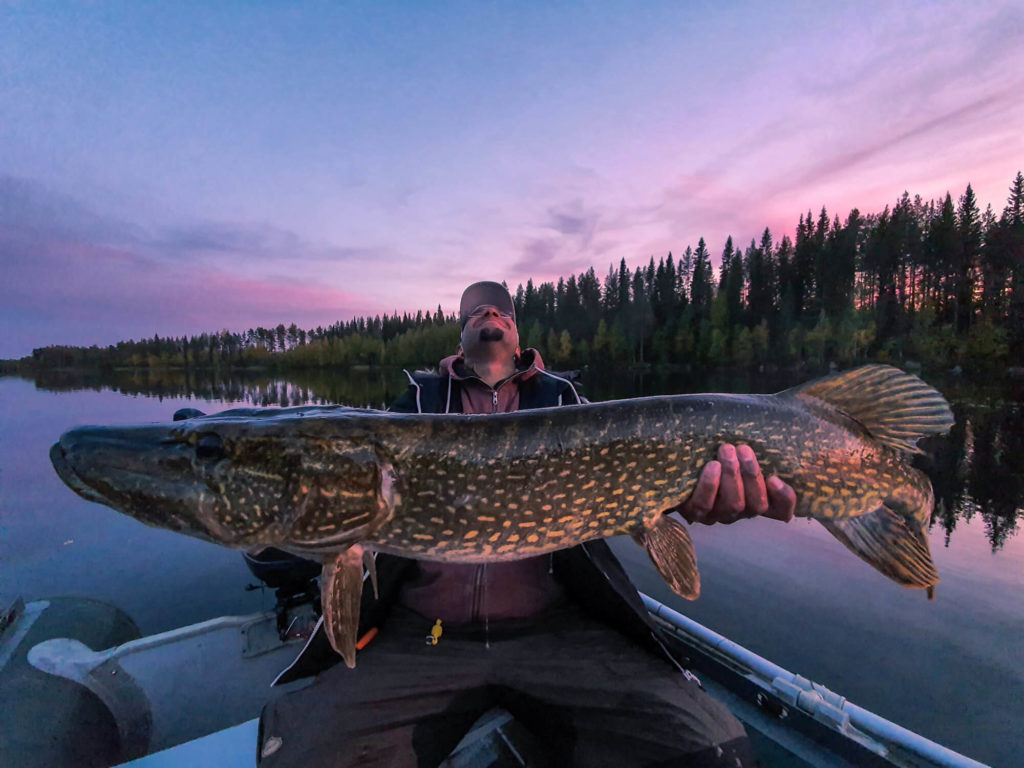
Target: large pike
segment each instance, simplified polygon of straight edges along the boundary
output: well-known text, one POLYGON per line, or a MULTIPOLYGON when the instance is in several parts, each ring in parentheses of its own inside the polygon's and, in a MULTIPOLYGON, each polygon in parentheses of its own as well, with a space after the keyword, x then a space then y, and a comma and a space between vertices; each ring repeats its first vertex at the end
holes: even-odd
POLYGON ((353 666, 363 569, 373 551, 439 561, 482 562, 518 559, 626 533, 645 548, 658 571, 676 593, 693 600, 700 592, 694 547, 683 523, 667 514, 691 493, 702 469, 723 442, 750 444, 766 474, 776 473, 797 492, 796 515, 817 519, 843 544, 889 578, 905 586, 930 588, 939 581, 925 535, 934 503, 930 481, 909 463, 919 438, 947 431, 954 421, 947 403, 938 392, 917 378, 887 366, 866 366, 773 395, 684 395, 652 397, 492 415, 416 415, 337 407, 231 410, 171 424, 123 428, 83 427, 68 431, 51 450, 51 459, 62 480, 84 498, 105 504, 146 523, 240 549, 272 545, 324 561, 323 612, 331 644, 353 666))

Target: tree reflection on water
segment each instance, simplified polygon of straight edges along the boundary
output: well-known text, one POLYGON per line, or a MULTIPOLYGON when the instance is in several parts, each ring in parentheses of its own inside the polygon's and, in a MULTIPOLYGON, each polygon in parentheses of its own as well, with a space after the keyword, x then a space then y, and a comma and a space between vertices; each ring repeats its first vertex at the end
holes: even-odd
MULTIPOLYGON (((1020 381, 979 383, 957 378, 940 381, 926 377, 949 398, 957 421, 948 435, 921 440, 924 455, 914 461, 930 475, 937 502, 932 522, 945 530, 947 545, 959 522, 981 516, 993 551, 998 551, 1017 531, 1024 512, 1024 387, 1020 381)), ((206 401, 200 410, 223 410, 216 404, 244 402, 263 407, 285 407, 315 404, 342 404, 357 407, 383 408, 405 390, 407 379, 401 370, 376 368, 338 371, 322 370, 292 375, 286 380, 251 371, 210 374, 179 371, 132 370, 107 373, 56 371, 39 372, 34 380, 37 388, 52 391, 109 390, 135 396, 206 401)), ((713 373, 680 370, 667 372, 638 371, 601 376, 598 372, 583 372, 584 390, 591 400, 686 392, 774 392, 810 379, 821 372, 713 373)))
POLYGON ((932 521, 945 529, 947 543, 960 520, 969 521, 977 515, 981 515, 993 551, 1000 549, 1009 537, 1017 532, 1018 522, 1024 514, 1024 409, 1018 404, 989 405, 961 403, 953 403, 956 423, 948 436, 922 441, 922 447, 929 453, 931 460, 925 468, 931 477, 936 497, 936 509, 932 521))
POLYGON ((407 379, 401 371, 375 368, 371 369, 336 371, 319 371, 293 375, 287 380, 258 372, 232 371, 228 373, 186 373, 180 369, 164 370, 137 369, 104 373, 55 370, 39 372, 35 378, 36 387, 47 391, 108 390, 128 395, 152 397, 160 399, 191 399, 217 403, 234 403, 243 402, 262 407, 289 407, 307 405, 343 404, 355 407, 383 408, 404 390, 407 379))

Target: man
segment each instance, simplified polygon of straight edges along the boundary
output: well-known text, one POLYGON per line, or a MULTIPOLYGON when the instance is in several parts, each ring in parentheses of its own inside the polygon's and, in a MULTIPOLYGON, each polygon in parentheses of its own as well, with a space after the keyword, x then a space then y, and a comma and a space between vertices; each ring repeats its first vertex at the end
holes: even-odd
MULTIPOLYGON (((261 765, 438 765, 480 715, 498 705, 508 710, 542 745, 553 765, 678 765, 739 767, 753 762, 742 726, 668 655, 635 589, 605 543, 598 540, 558 553, 513 562, 478 565, 447 564, 377 556, 382 599, 365 602, 359 636, 371 638, 353 671, 338 665, 321 674, 314 685, 267 706, 260 724, 261 765)), ((439 374, 410 374, 410 388, 391 408, 403 412, 490 413, 582 403, 571 381, 547 372, 536 350, 520 351, 514 304, 506 289, 496 282, 480 282, 467 287, 460 304, 461 342, 457 354, 442 361, 439 374)), ((774 477, 766 482, 751 450, 725 445, 705 468, 694 492, 678 509, 689 522, 726 523, 758 514, 789 521, 796 505, 793 490, 774 477)))

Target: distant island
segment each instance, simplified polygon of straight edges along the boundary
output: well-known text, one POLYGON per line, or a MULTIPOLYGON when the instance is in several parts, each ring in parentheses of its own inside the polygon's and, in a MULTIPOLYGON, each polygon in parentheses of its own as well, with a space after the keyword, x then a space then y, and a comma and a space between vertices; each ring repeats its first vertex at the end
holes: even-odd
MULTIPOLYGON (((622 366, 692 364, 711 367, 839 363, 848 365, 865 359, 978 368, 1018 365, 1024 358, 1024 176, 1019 171, 1010 186, 1007 204, 998 217, 990 206, 981 212, 970 184, 955 204, 951 196, 926 202, 906 193, 883 212, 864 215, 854 208, 843 221, 824 210, 800 216, 793 240, 787 235, 777 242, 769 230, 743 248, 727 238, 716 271, 706 241, 631 271, 623 260, 600 279, 593 268, 557 281, 519 285, 514 294, 522 346, 538 348, 549 367, 568 368, 598 362, 622 366)), ((278 372, 323 368, 432 365, 455 349, 460 335, 455 315, 436 311, 363 317, 309 330, 294 325, 126 341, 106 347, 47 346, 20 360, 0 360, 0 372, 29 375, 44 369, 135 369, 225 372, 250 368, 278 372)))

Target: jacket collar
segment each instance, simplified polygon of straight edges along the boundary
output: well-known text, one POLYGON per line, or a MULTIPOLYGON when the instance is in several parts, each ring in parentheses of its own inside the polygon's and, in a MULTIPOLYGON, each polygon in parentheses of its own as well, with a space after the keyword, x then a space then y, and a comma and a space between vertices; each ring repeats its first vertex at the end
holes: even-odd
MULTIPOLYGON (((522 353, 516 360, 516 372, 499 382, 493 389, 497 389, 507 382, 515 379, 521 382, 528 380, 538 375, 540 371, 544 370, 544 364, 539 352, 535 349, 529 348, 522 353)), ((466 365, 464 357, 460 355, 453 355, 443 359, 439 365, 440 372, 457 381, 475 381, 487 386, 477 375, 473 369, 466 365)))

